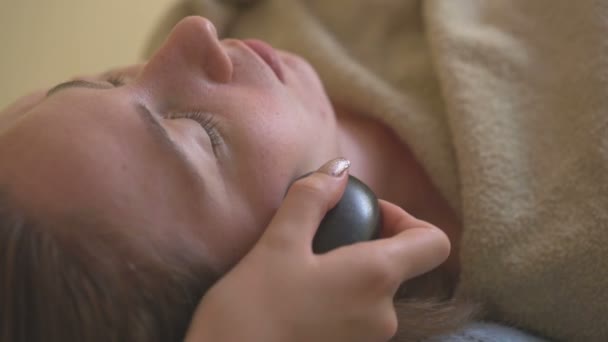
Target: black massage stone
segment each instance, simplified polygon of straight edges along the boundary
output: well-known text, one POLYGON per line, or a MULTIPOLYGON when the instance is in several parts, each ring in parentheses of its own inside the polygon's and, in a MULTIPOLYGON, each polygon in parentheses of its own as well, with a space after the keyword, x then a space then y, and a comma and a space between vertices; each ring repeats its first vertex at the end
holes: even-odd
POLYGON ((381 216, 377 198, 370 188, 353 176, 349 176, 348 182, 343 195, 337 205, 328 212, 322 221, 314 238, 313 243, 313 251, 318 254, 324 253, 336 248, 358 242, 368 241, 378 237, 381 227, 381 216))

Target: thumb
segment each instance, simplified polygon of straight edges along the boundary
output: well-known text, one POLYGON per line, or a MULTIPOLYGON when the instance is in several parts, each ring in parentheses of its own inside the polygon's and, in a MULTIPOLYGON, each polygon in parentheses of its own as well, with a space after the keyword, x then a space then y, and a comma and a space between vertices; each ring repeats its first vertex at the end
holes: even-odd
POLYGON ((328 162, 316 171, 295 181, 290 187, 282 204, 274 216, 261 239, 271 243, 292 248, 303 248, 310 251, 313 238, 325 214, 334 207, 342 196, 347 182, 347 170, 350 166, 350 162, 343 158, 337 158, 328 162))

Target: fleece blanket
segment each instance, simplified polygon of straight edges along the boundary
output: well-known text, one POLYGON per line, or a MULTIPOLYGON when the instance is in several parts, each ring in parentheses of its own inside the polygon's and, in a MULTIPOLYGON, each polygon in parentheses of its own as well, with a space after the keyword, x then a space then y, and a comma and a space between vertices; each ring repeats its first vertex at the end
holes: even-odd
POLYGON ((276 47, 303 55, 317 68, 332 100, 353 107, 388 124, 411 148, 445 198, 460 215, 464 226, 460 257, 462 270, 457 295, 470 296, 484 303, 488 318, 503 321, 558 340, 585 341, 608 341, 608 127, 608 3, 604 1, 538 0, 270 0, 248 1, 192 0, 179 3, 156 33, 149 49, 156 47, 177 20, 187 14, 205 15, 215 23, 221 36, 262 38, 276 47))

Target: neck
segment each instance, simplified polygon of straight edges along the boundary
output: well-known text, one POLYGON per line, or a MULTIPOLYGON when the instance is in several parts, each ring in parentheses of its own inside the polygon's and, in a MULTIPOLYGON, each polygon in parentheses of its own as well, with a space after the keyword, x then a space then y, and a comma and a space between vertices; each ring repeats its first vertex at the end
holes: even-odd
POLYGON ((460 239, 461 223, 448 204, 431 182, 423 168, 417 161, 407 146, 387 126, 373 119, 363 117, 338 107, 337 112, 340 147, 343 156, 352 161, 350 174, 360 179, 372 189, 378 197, 398 205, 419 219, 424 220, 442 229, 448 236, 452 244, 452 253, 444 266, 452 276, 456 276, 458 272, 458 243, 460 239))

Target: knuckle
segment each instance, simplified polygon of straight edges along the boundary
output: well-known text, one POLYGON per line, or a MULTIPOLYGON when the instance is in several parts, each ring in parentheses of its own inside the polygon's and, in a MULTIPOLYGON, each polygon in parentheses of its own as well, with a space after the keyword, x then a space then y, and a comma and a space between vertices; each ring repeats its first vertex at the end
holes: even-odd
POLYGON ((367 312, 366 321, 367 332, 376 339, 384 341, 388 341, 397 334, 398 328, 398 318, 392 304, 387 305, 383 304, 373 310, 367 312))
POLYGON ((393 337, 397 333, 398 327, 398 319, 394 310, 391 305, 391 308, 385 312, 384 316, 380 324, 379 330, 380 328, 379 334, 383 340, 388 340, 393 337))
POLYGON ((326 184, 318 177, 307 177, 297 181, 292 185, 292 191, 295 191, 313 200, 320 201, 324 200, 327 196, 328 188, 326 184))
POLYGON ((257 248, 262 248, 267 251, 276 251, 280 252, 285 250, 285 248, 291 246, 293 241, 293 237, 292 234, 288 234, 289 229, 284 229, 279 232, 275 232, 272 234, 264 234, 256 246, 260 246, 257 248))
POLYGON ((368 274, 375 287, 381 291, 385 291, 388 289, 392 289, 395 285, 399 283, 397 270, 394 269, 394 263, 389 258, 386 254, 376 252, 378 253, 368 256, 374 261, 369 264, 368 274))

